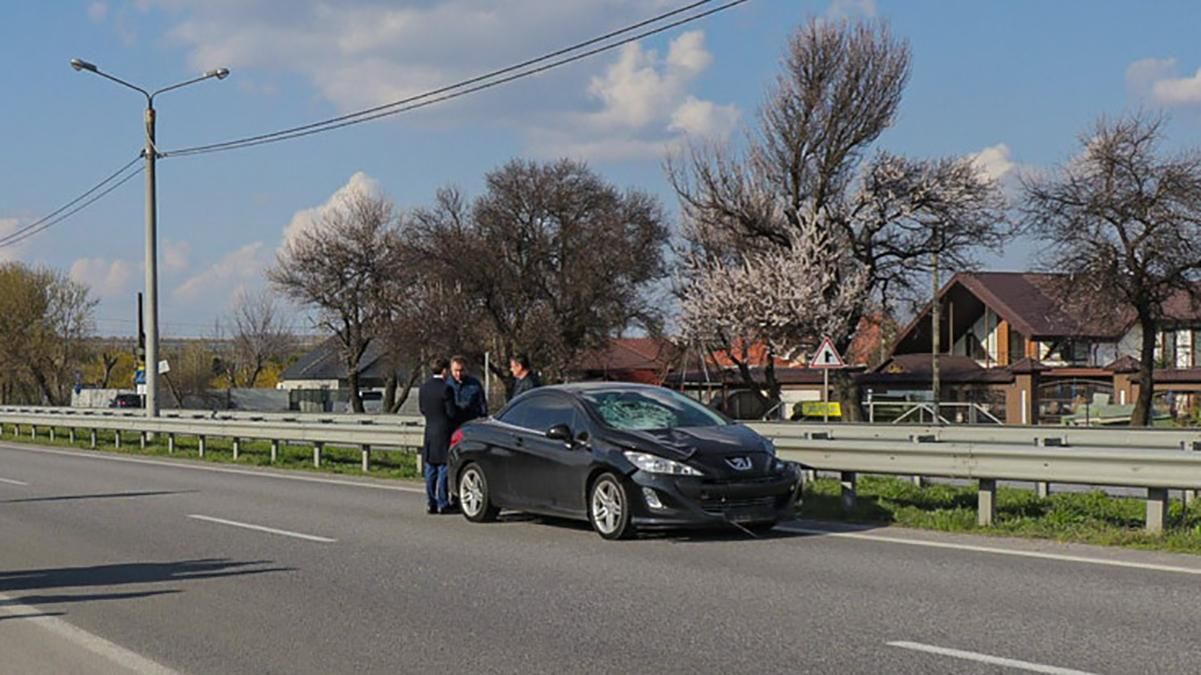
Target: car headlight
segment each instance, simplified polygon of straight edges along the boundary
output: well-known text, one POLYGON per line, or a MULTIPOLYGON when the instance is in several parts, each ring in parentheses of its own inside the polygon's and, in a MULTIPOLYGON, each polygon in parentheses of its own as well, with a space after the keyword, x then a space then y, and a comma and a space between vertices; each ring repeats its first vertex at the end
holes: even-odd
POLYGON ((624 456, 632 463, 641 470, 649 473, 694 476, 699 476, 703 475, 700 471, 684 464, 647 453, 632 451, 624 451, 624 456))

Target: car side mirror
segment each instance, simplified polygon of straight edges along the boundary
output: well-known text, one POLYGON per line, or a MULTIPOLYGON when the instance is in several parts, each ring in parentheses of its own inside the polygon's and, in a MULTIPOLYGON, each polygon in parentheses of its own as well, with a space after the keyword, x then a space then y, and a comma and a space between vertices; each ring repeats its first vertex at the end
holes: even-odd
POLYGON ((572 434, 569 426, 565 424, 557 424, 548 429, 545 435, 549 439, 562 441, 566 443, 570 443, 572 438, 572 434))

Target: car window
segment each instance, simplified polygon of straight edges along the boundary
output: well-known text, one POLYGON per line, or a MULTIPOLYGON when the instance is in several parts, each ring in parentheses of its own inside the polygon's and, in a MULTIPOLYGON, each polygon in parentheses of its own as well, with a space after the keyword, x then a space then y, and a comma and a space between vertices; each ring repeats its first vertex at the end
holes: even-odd
POLYGON ((579 422, 576 416, 576 407, 568 400, 558 396, 538 396, 520 402, 511 409, 505 412, 500 419, 505 422, 537 432, 544 432, 558 424, 568 424, 574 431, 579 422))
POLYGON ((728 423, 723 417, 685 396, 667 389, 600 389, 589 391, 583 394, 584 401, 607 426, 624 430, 659 430, 683 427, 721 426, 728 423))

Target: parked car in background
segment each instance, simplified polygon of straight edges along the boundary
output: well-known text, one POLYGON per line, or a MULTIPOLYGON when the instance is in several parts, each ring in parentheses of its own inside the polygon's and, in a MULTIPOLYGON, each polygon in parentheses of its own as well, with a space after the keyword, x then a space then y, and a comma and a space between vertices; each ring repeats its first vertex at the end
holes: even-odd
POLYGON ((450 471, 464 516, 475 523, 494 520, 501 508, 585 520, 605 539, 629 538, 639 530, 727 525, 762 532, 793 516, 802 481, 800 464, 777 459, 772 441, 677 392, 651 385, 600 382, 541 387, 516 398, 494 417, 466 424, 452 436, 450 471))
POLYGON ((127 394, 119 394, 114 398, 109 407, 114 408, 142 408, 142 397, 137 394, 127 394))

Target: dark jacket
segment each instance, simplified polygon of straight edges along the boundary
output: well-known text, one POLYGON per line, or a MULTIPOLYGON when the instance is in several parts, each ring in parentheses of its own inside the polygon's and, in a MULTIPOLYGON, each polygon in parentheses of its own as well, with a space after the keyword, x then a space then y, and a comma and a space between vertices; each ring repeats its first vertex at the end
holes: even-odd
POLYGON ((451 378, 447 381, 453 393, 456 409, 455 424, 456 428, 474 419, 488 416, 488 406, 483 386, 478 379, 470 375, 464 375, 461 383, 451 378))
POLYGON ((456 410, 452 391, 444 378, 432 377, 421 386, 418 399, 420 412, 425 417, 424 438, 422 453, 423 462, 430 464, 446 464, 448 460, 450 438, 453 432, 456 410))
POLYGON ((533 371, 529 371, 524 378, 516 379, 514 381, 510 398, 515 398, 521 394, 541 386, 541 384, 537 376, 533 371))

